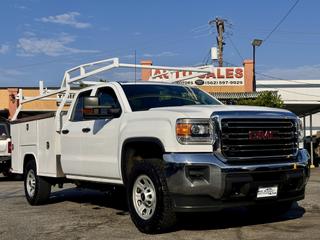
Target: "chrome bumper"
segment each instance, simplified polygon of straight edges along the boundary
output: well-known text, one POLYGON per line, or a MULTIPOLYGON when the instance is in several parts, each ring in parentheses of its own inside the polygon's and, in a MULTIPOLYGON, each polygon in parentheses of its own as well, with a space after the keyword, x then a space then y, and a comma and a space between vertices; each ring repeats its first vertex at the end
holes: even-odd
POLYGON ((255 197, 259 186, 272 186, 277 185, 279 189, 277 197, 266 201, 280 201, 299 200, 304 198, 304 191, 309 175, 308 161, 309 157, 307 150, 301 149, 298 153, 296 160, 288 162, 286 159, 280 162, 275 163, 253 164, 239 164, 223 162, 215 154, 209 153, 200 154, 198 153, 170 153, 164 154, 163 158, 165 162, 166 178, 168 187, 174 202, 175 207, 177 211, 200 210, 220 209, 227 207, 252 205, 262 201, 255 197))

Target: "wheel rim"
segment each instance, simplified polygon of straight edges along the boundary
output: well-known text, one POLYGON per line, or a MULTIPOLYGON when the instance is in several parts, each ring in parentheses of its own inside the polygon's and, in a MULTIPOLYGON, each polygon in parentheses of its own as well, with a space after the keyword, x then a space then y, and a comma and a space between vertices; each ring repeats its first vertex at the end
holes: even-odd
POLYGON ((154 185, 152 181, 149 177, 145 175, 140 175, 136 180, 133 186, 133 191, 132 198, 135 210, 139 216, 140 217, 144 220, 149 220, 153 215, 155 211, 156 205, 156 193, 154 185))
POLYGON ((32 169, 28 171, 26 180, 26 184, 27 192, 30 197, 33 197, 35 193, 36 183, 36 179, 34 171, 32 169))

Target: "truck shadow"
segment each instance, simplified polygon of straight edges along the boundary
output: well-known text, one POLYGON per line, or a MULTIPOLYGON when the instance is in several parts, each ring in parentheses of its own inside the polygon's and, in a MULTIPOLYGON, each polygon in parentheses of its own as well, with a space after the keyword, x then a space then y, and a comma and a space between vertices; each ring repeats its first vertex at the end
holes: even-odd
POLYGON ((233 208, 222 210, 217 212, 203 213, 182 213, 178 215, 178 223, 177 230, 206 230, 223 229, 246 226, 263 224, 270 223, 281 222, 290 220, 300 218, 304 215, 305 209, 296 203, 294 203, 291 208, 287 213, 281 215, 275 216, 268 216, 261 214, 257 213, 253 213, 244 207, 240 208, 233 208))
MULTIPOLYGON (((287 221, 290 220, 300 218, 304 215, 305 209, 296 203, 295 202, 287 213, 277 216, 266 216, 262 214, 255 213, 255 215, 246 208, 232 208, 223 210, 216 212, 194 213, 178 213, 178 223, 176 227, 173 231, 188 230, 208 230, 223 229, 246 226, 287 221)), ((118 210, 117 215, 128 215, 128 208, 126 200, 125 190, 104 192, 93 190, 77 188, 71 188, 54 192, 50 196, 49 204, 54 204, 67 201, 75 202, 80 204, 84 204, 87 206, 92 206, 92 209, 97 210, 108 208, 112 208, 118 210)))
POLYGON ((17 175, 3 176, 1 173, 0 175, 0 182, 12 182, 19 181, 23 181, 23 179, 21 175, 17 175))
POLYGON ((68 201, 79 203, 79 204, 92 205, 95 210, 106 208, 111 208, 119 210, 123 212, 127 212, 128 210, 125 193, 124 189, 111 190, 104 192, 99 191, 95 190, 80 188, 71 188, 51 193, 51 195, 48 204, 53 204, 68 201))

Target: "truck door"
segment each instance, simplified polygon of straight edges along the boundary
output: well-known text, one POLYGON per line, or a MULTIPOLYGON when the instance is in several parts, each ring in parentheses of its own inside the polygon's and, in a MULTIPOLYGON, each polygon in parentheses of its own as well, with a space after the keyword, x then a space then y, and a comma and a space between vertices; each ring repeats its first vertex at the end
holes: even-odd
POLYGON ((83 160, 82 164, 83 168, 83 174, 88 176, 109 178, 110 179, 120 179, 118 163, 118 150, 119 140, 120 118, 122 110, 118 98, 114 89, 110 87, 102 87, 97 90, 96 96, 99 97, 100 106, 104 107, 107 109, 119 110, 117 114, 111 117, 100 117, 86 122, 87 130, 82 140, 84 144, 82 150, 82 154, 83 160))
POLYGON ((88 121, 83 118, 83 100, 85 96, 90 96, 91 90, 80 92, 74 106, 69 120, 65 122, 61 134, 61 162, 62 168, 65 174, 72 175, 79 175, 85 171, 83 165, 83 151, 86 146, 84 138, 87 135, 83 129, 87 129, 89 125, 88 121))

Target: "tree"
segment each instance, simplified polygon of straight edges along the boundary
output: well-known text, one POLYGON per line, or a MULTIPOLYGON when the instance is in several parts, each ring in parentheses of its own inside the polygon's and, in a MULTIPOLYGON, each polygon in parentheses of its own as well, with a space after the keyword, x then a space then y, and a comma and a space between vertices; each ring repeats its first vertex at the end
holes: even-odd
POLYGON ((273 93, 275 92, 267 91, 263 91, 265 92, 260 92, 257 98, 255 99, 239 99, 237 102, 238 105, 245 105, 260 106, 273 107, 278 108, 282 108, 284 104, 283 105, 283 100, 282 100, 280 95, 276 94, 273 93))

